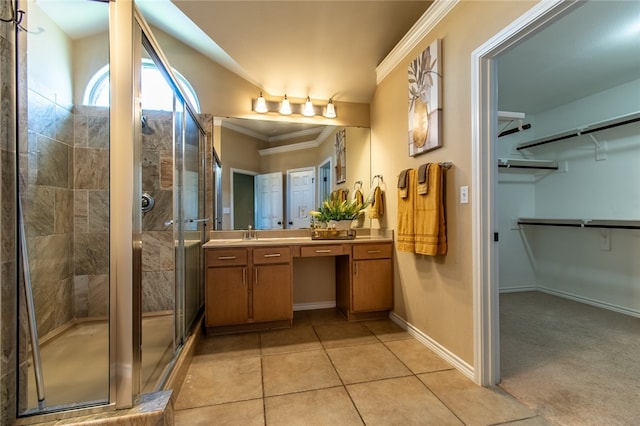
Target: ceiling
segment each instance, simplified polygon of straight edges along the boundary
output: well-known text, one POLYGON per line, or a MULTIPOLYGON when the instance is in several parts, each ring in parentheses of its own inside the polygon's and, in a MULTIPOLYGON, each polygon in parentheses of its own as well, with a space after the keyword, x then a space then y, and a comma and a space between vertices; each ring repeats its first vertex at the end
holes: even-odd
MULTIPOLYGON (((375 68, 407 33, 432 3, 427 1, 313 1, 136 0, 137 5, 149 23, 199 51, 272 95, 319 99, 333 98, 339 101, 369 103, 376 88, 375 68)), ((565 15, 498 57, 499 86, 499 109, 533 114, 640 77, 640 1, 581 1, 565 15)), ((92 21, 86 6, 96 7, 96 3, 83 0, 36 0, 74 39, 102 29, 92 21)), ((442 49, 447 48, 446 37, 442 49)))

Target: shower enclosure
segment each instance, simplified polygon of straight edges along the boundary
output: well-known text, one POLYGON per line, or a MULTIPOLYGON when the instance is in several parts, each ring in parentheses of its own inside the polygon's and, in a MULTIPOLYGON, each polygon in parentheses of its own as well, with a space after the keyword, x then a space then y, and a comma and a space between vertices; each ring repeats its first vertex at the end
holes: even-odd
MULTIPOLYGON (((14 401, 2 400, 3 407, 15 404, 17 416, 101 406, 128 407, 136 395, 162 389, 203 302, 202 244, 205 238, 204 198, 205 194, 204 163, 206 131, 192 104, 187 99, 142 17, 131 2, 31 0, 15 4, 25 14, 16 29, 17 73, 16 181, 18 204, 15 209, 18 258, 14 298, 2 291, 3 330, 11 322, 18 345, 16 356, 17 369, 12 372, 9 363, 2 363, 2 376, 14 375, 14 401), (159 70, 170 96, 167 109, 145 104, 144 90, 156 91, 158 82, 146 82, 142 68, 150 63, 159 70), (110 84, 99 86, 98 78, 110 79, 110 84), (84 27, 71 24, 89 20, 91 24, 84 27), (8 321, 6 312, 18 313, 8 321), (133 23, 123 32, 123 22, 133 23)), ((10 181, 3 167, 3 186, 10 181)))

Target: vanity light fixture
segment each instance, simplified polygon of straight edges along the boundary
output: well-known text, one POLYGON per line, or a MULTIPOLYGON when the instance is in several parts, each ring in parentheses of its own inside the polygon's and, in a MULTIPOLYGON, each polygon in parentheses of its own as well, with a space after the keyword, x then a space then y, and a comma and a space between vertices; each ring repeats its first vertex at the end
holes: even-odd
POLYGON ((274 113, 278 113, 284 115, 302 115, 306 117, 323 116, 326 118, 336 118, 336 111, 331 98, 326 106, 315 104, 311 100, 309 95, 304 103, 290 102, 286 94, 280 102, 274 100, 272 101, 265 98, 261 90, 260 95, 256 98, 252 98, 252 110, 259 114, 274 113))
POLYGON ((255 111, 259 113, 264 113, 268 112, 266 101, 261 91, 260 94, 258 98, 257 99, 255 107, 255 111))
POLYGON ((335 118, 336 116, 335 108, 333 103, 332 102, 332 98, 330 98, 327 105, 324 115, 324 117, 329 118, 335 118))
POLYGON ((285 94, 281 104, 279 112, 284 115, 289 115, 293 112, 291 110, 291 106, 286 94, 285 94))
POLYGON ((316 115, 315 114, 314 107, 311 101, 309 96, 308 96, 304 105, 303 114, 304 116, 308 116, 308 117, 316 115))

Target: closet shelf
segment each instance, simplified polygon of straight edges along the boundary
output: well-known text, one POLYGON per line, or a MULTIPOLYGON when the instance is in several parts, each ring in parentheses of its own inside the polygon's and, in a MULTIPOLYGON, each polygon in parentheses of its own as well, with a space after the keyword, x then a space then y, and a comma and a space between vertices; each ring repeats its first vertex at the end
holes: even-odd
POLYGON ((498 168, 505 168, 542 170, 558 170, 558 162, 550 160, 541 160, 519 159, 498 159, 498 168))
POLYGON ((640 229, 640 220, 602 220, 580 219, 561 219, 539 218, 518 218, 518 225, 537 226, 551 226, 570 227, 593 228, 624 229, 640 229))
POLYGON ((587 125, 583 127, 549 136, 518 145, 515 149, 519 150, 531 148, 580 136, 589 134, 633 123, 640 122, 640 111, 603 121, 587 125))

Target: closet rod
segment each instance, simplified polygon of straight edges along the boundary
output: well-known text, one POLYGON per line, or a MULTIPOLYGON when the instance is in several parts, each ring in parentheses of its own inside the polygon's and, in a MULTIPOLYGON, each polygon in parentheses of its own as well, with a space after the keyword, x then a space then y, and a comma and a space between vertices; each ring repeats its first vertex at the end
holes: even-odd
POLYGON ((589 228, 612 229, 640 229, 640 221, 630 220, 594 220, 572 219, 541 219, 521 218, 517 221, 518 225, 543 226, 568 227, 589 228))
POLYGON ((633 118, 624 119, 621 121, 615 121, 612 123, 592 128, 587 128, 583 130, 579 130, 563 135, 559 136, 523 144, 516 147, 517 150, 521 150, 555 142, 572 138, 579 136, 597 132, 637 122, 640 122, 640 116, 634 114, 633 118))
POLYGON ((520 127, 515 127, 511 129, 503 131, 502 132, 498 134, 498 138, 516 133, 517 133, 521 131, 527 130, 531 128, 531 124, 527 123, 528 124, 525 124, 520 127))

